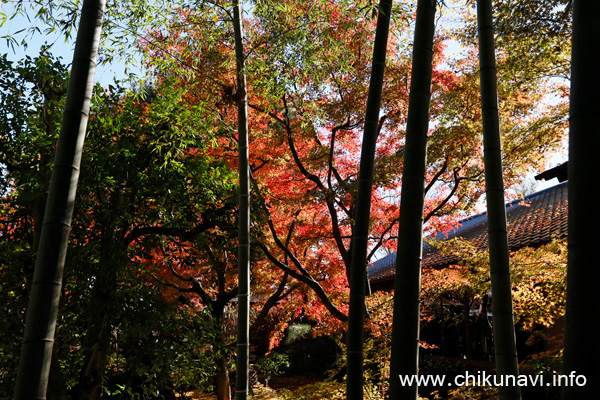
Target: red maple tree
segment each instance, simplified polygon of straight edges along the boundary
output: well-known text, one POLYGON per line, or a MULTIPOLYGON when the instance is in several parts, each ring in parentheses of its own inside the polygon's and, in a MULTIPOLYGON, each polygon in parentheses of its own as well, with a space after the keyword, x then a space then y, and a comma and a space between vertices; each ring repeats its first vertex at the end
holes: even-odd
MULTIPOLYGON (((375 20, 371 17, 366 3, 286 1, 269 10, 257 5, 245 23, 247 30, 246 44, 253 186, 253 211, 263 215, 253 221, 258 236, 254 240, 255 248, 261 248, 265 258, 256 260, 253 269, 259 294, 265 288, 289 288, 290 281, 303 283, 293 293, 293 308, 315 321, 318 328, 333 329, 346 319, 348 275, 359 156, 375 20)), ((444 56, 444 37, 438 37, 435 46, 431 112, 432 124, 428 156, 425 217, 427 232, 449 229, 456 220, 472 210, 483 191, 479 100, 475 58, 471 55, 450 63, 444 56)), ((180 85, 189 89, 188 101, 204 110, 198 118, 211 118, 221 138, 215 143, 211 155, 222 157, 235 169, 235 72, 229 12, 218 5, 197 10, 181 10, 178 19, 163 31, 149 34, 143 42, 148 64, 156 77, 177 76, 180 85)), ((409 13, 397 8, 394 15, 382 102, 373 192, 370 260, 378 251, 395 249, 403 154, 404 133, 410 71, 410 50, 402 38, 411 18, 409 13)), ((505 138, 510 149, 506 161, 508 183, 516 181, 526 167, 543 159, 539 150, 556 147, 559 128, 550 127, 549 111, 524 118, 523 113, 536 109, 541 100, 540 93, 503 90, 503 101, 514 106, 506 109, 503 116, 510 121, 505 138), (551 130, 552 138, 523 146, 523 134, 532 126, 542 133, 551 130), (524 153, 530 154, 529 158, 518 158, 524 153)), ((280 301, 276 308, 291 302, 280 301)))

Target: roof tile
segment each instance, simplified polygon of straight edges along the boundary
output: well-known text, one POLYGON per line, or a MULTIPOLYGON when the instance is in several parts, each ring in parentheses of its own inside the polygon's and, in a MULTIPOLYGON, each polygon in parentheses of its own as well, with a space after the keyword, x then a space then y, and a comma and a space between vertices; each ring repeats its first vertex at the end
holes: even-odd
MULTIPOLYGON (((567 181, 557 185, 511 202, 506 205, 508 228, 508 236, 509 250, 513 251, 525 247, 535 247, 548 242, 555 238, 567 237, 567 212, 568 208, 567 181)), ((472 243, 479 249, 484 250, 488 246, 487 223, 487 213, 482 213, 468 218, 459 222, 457 227, 445 235, 441 234, 436 235, 434 239, 439 240, 450 240, 456 238, 461 238, 472 243)), ((373 263, 369 268, 369 278, 371 282, 378 282, 392 279, 395 274, 396 253, 387 256, 373 263)), ((441 268, 458 261, 458 256, 450 254, 442 254, 433 246, 425 242, 423 248, 423 266, 428 267, 441 268)))

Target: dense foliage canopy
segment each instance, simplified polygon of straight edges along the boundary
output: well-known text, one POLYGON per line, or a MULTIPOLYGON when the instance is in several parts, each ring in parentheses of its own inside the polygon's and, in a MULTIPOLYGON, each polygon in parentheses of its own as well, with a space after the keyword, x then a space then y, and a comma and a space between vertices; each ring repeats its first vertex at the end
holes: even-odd
MULTIPOLYGON (((104 54, 109 60, 127 43, 134 43, 148 72, 147 79, 128 89, 121 83, 95 89, 68 253, 51 379, 53 393, 109 395, 161 397, 214 388, 232 367, 237 286, 237 110, 238 92, 231 5, 224 1, 174 2, 110 2, 104 54)), ((371 1, 259 1, 245 4, 245 48, 250 135, 252 279, 251 343, 259 356, 281 344, 291 323, 310 323, 312 335, 343 333, 348 312, 348 285, 360 153, 377 9, 371 1)), ((39 56, 11 64, 4 55, 0 61, 0 302, 5 329, 0 332, 0 391, 11 394, 34 263, 69 69, 43 48, 39 56)), ((505 185, 518 189, 524 175, 542 170, 564 141, 567 119, 565 80, 568 76, 570 1, 536 1, 517 5, 500 0, 497 5, 499 92, 505 185), (529 20, 531 7, 549 18, 529 20)), ((466 5, 460 23, 436 34, 425 194, 425 233, 449 230, 456 221, 473 212, 484 194, 479 83, 474 21, 466 5), (461 55, 450 57, 447 48, 461 43, 461 55)), ((368 261, 396 248, 411 65, 412 3, 394 3, 376 149, 368 261)), ((525 329, 552 325, 564 312, 563 245, 555 242, 550 247, 513 254, 515 278, 513 292, 518 323, 525 329), (541 265, 547 273, 542 278, 530 267, 541 265), (533 306, 543 299, 545 307, 533 306)), ((489 291, 486 273, 478 254, 471 254, 467 264, 440 271, 423 271, 424 322, 455 324, 465 318, 447 311, 457 298, 470 307, 481 306, 489 291)), ((367 301, 372 350, 389 343, 390 302, 378 293, 367 301)), ((39 17, 67 33, 77 17, 78 2, 35 2, 39 17)), ((381 382, 389 360, 386 354, 372 382, 381 382)), ((28 13, 29 5, 17 1, 17 9, 28 13)))

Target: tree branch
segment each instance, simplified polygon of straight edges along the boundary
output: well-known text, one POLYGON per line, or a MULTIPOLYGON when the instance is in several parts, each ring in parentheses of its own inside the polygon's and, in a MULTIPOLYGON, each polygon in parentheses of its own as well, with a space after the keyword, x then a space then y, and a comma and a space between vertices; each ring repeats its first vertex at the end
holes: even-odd
MULTIPOLYGON (((293 139, 293 135, 289 119, 289 110, 284 96, 282 99, 284 106, 286 117, 282 118, 271 112, 267 112, 259 107, 250 105, 250 107, 262 112, 265 112, 283 126, 287 135, 288 145, 293 158, 296 165, 305 178, 315 183, 318 189, 323 193, 330 216, 331 220, 333 236, 341 256, 346 266, 350 265, 349 253, 344 244, 339 226, 339 220, 335 206, 335 194, 332 190, 328 189, 318 177, 307 170, 300 159, 293 139)), ((342 181, 340 176, 336 174, 336 179, 342 181)))
POLYGON ((200 234, 214 227, 216 225, 211 221, 205 221, 191 229, 184 229, 175 227, 157 226, 136 227, 127 234, 125 238, 126 243, 130 243, 143 236, 150 235, 175 236, 185 240, 186 239, 191 239, 200 234))
POLYGON ((442 202, 425 216, 423 223, 425 223, 439 211, 443 207, 447 204, 456 191, 460 182, 466 178, 457 176, 461 168, 456 166, 453 171, 454 185, 450 192, 442 202))
POLYGON ((297 285, 292 286, 289 290, 284 293, 286 287, 289 274, 285 272, 277 289, 267 300, 264 304, 261 310, 250 328, 250 332, 256 332, 260 326, 261 326, 268 315, 269 311, 277 304, 277 302, 286 297, 294 290, 299 286, 297 285))
POLYGON ((333 304, 320 284, 311 277, 310 275, 306 276, 297 272, 275 258, 264 243, 259 242, 258 245, 263 251, 263 252, 272 263, 294 278, 308 285, 315 293, 329 312, 337 319, 343 322, 347 322, 347 316, 343 313, 333 304))
POLYGON ((433 186, 438 180, 441 176, 443 174, 447 171, 448 163, 448 157, 446 157, 441 169, 436 173, 432 179, 428 184, 425 189, 424 195, 426 195, 433 186))
POLYGON ((370 260, 377 250, 381 247, 383 243, 383 239, 385 236, 393 227, 399 220, 399 218, 395 218, 382 233, 379 237, 378 241, 374 247, 370 252, 367 257, 367 262, 370 260))
POLYGON ((217 223, 213 217, 212 219, 214 213, 223 214, 235 208, 230 204, 226 204, 222 207, 207 213, 203 216, 203 221, 189 229, 185 229, 177 227, 171 227, 155 225, 150 226, 136 227, 131 230, 125 237, 124 239, 126 243, 130 243, 143 236, 148 235, 158 235, 178 237, 184 240, 189 240, 194 238, 198 235, 207 231, 215 227, 217 223))

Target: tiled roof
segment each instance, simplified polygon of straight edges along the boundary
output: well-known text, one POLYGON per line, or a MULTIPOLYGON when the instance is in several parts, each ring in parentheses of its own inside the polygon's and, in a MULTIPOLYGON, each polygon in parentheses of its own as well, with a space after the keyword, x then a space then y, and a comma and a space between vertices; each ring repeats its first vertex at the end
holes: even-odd
MULTIPOLYGON (((567 233, 567 181, 557 185, 530 195, 521 200, 516 200, 507 204, 508 240, 510 250, 515 250, 525 247, 534 247, 548 242, 555 238, 565 237, 567 233)), ((470 242, 480 249, 486 249, 488 245, 487 224, 487 213, 482 213, 459 222, 458 226, 447 234, 439 234, 433 239, 440 240, 450 240, 456 238, 460 238, 470 242)), ((369 279, 373 283, 392 279, 395 274, 395 268, 396 254, 394 253, 374 262, 369 268, 369 279)), ((425 243, 423 249, 423 266, 441 268, 458 261, 458 256, 451 254, 442 254, 432 245, 425 243)))

